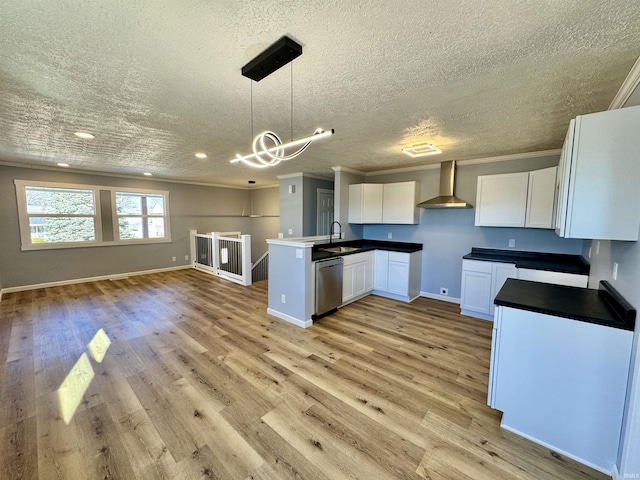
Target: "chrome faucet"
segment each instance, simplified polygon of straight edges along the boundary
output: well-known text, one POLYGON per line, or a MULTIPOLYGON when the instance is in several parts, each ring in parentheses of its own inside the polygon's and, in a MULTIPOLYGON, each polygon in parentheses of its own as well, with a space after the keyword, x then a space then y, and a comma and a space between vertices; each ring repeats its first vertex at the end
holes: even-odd
POLYGON ((337 224, 339 228, 338 235, 339 233, 339 237, 341 240, 341 226, 340 222, 336 221, 334 221, 330 224, 329 235, 329 243, 332 243, 333 228, 334 224, 337 224))

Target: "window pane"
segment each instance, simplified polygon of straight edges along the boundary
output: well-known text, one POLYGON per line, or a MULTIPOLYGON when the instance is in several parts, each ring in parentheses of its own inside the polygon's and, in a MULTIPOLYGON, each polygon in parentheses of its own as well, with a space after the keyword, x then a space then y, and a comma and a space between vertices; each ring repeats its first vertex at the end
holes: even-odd
POLYGON ((39 217, 30 219, 31 244, 44 243, 81 242, 90 241, 95 241, 95 230, 93 218, 63 217, 39 217))
POLYGON ((165 231, 164 218, 155 218, 151 217, 147 218, 148 224, 148 238, 161 238, 165 237, 165 231))
POLYGON ((144 213, 142 209, 142 194, 136 193, 116 192, 116 210, 118 215, 141 215, 144 213))
POLYGON ((147 215, 165 215, 164 206, 164 195, 159 195, 150 194, 146 195, 147 199, 147 215))
POLYGON ((44 213, 55 214, 69 214, 92 215, 95 213, 94 199, 93 191, 84 189, 83 189, 25 186, 27 206, 27 213, 32 214, 40 214, 44 213))
POLYGON ((139 217, 121 217, 118 219, 119 227, 119 239, 135 239, 144 238, 143 223, 143 218, 139 217))

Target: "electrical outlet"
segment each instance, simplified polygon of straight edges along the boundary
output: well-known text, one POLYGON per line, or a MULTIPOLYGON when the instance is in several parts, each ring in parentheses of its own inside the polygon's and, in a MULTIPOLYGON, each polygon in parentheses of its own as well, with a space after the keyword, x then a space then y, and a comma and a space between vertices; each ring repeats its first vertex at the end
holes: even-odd
POLYGON ((289 235, 293 235, 293 229, 288 229, 288 233, 289 235))
POLYGON ((516 244, 516 240, 514 239, 509 239, 508 244, 508 245, 510 248, 514 248, 516 244))
POLYGON ((440 290, 440 294, 444 296, 448 296, 448 288, 441 287, 440 290))
POLYGON ((592 253, 592 248, 590 245, 588 252, 588 258, 591 259, 592 253))
POLYGON ((296 254, 296 258, 301 259, 303 258, 303 249, 296 249, 295 254, 296 254))
POLYGON ((279 232, 278 235, 278 239, 282 239, 284 238, 284 234, 281 232, 279 232))
POLYGON ((600 241, 596 241, 596 255, 599 255, 600 241))
POLYGON ((388 232, 388 236, 387 234, 388 239, 392 239, 393 235, 392 236, 392 232, 388 232))
POLYGON ((176 257, 174 255, 172 258, 172 262, 175 262, 176 261, 176 257))
POLYGON ((285 304, 286 302, 286 296, 285 294, 281 294, 281 303, 285 304))
POLYGON ((185 255, 185 261, 188 261, 189 259, 189 255, 185 255))
POLYGON ((618 263, 616 262, 613 263, 613 267, 612 276, 613 280, 617 280, 618 268, 618 263))

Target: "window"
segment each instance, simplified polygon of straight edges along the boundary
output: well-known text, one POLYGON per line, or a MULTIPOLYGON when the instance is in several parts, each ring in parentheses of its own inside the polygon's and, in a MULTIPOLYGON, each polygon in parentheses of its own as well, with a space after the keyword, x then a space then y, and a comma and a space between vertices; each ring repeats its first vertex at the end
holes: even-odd
POLYGON ((165 238, 165 198, 164 194, 154 193, 119 191, 115 191, 115 199, 118 239, 123 240, 165 238))
POLYGON ((22 244, 22 250, 114 245, 130 243, 170 242, 168 195, 167 191, 133 190, 110 187, 32 182, 15 180, 22 244))

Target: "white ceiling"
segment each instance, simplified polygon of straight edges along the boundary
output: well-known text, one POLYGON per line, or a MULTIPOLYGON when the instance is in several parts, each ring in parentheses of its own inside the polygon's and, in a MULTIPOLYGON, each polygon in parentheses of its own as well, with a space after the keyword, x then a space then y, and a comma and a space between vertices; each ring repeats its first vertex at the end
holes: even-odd
POLYGON ((640 2, 636 0, 444 0, 347 1, 341 0, 240 1, 220 0, 111 0, 107 2, 0 0, 0 161, 42 165, 65 162, 78 169, 136 175, 148 170, 158 177, 239 186, 254 178, 260 185, 276 183, 276 176, 300 172, 331 176, 331 167, 339 165, 367 171, 560 148, 569 119, 578 114, 606 110, 640 53, 640 2), (239 73, 242 66, 285 33, 303 45, 303 54, 292 63, 253 86, 254 133, 269 129, 289 141, 291 80, 293 84, 293 138, 310 135, 316 127, 335 128, 335 136, 312 145, 302 156, 271 169, 257 170, 228 162, 237 153, 250 154, 250 81, 239 73), (443 155, 411 160, 399 149, 427 140, 443 149, 443 155), (82 141, 71 134, 81 128, 97 135, 94 141, 82 141), (206 151, 210 158, 201 161, 194 157, 196 151, 206 151))

